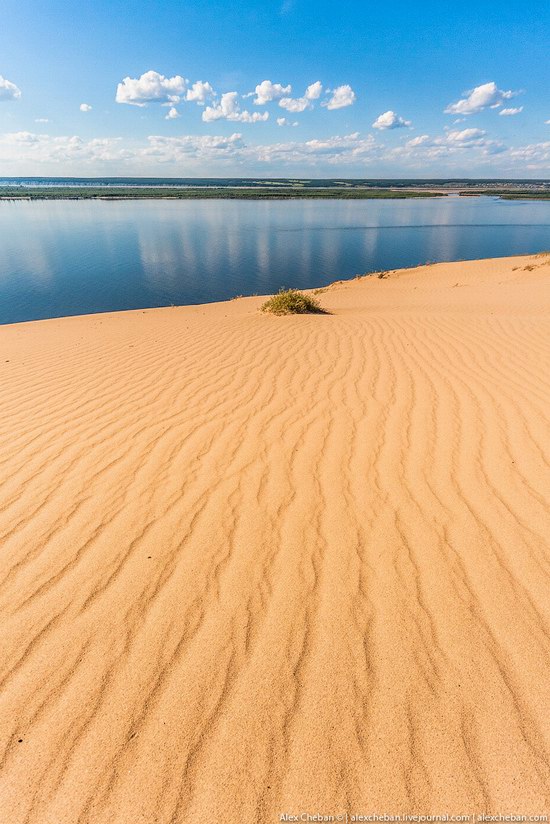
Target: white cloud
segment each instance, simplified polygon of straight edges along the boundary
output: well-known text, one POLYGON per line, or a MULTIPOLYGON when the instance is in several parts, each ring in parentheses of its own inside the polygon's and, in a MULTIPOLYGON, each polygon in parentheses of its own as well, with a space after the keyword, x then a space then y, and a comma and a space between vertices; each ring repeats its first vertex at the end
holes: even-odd
POLYGON ((18 99, 21 97, 21 92, 19 88, 13 83, 6 79, 0 74, 0 101, 6 101, 18 99))
POLYGON ((48 118, 36 118, 34 122, 39 123, 47 123, 49 122, 48 118))
POLYGON ((81 103, 79 107, 80 111, 83 112, 88 112, 92 110, 92 106, 89 104, 85 103, 81 103))
POLYGON ((292 85, 283 86, 278 83, 273 83, 269 80, 265 80, 256 86, 255 91, 252 95, 256 94, 253 103, 256 105, 263 105, 276 99, 290 95, 292 91, 292 85))
MULTIPOLYGON (((153 101, 172 109, 183 100, 205 106, 202 116, 203 121, 210 122, 223 119, 234 121, 251 123, 265 121, 269 116, 267 112, 260 114, 242 110, 238 101, 241 96, 236 92, 227 92, 218 100, 215 91, 209 82, 203 81, 190 82, 181 76, 167 77, 151 70, 136 78, 126 77, 117 85, 116 102, 140 107, 144 107, 153 101)), ((242 98, 254 97, 253 104, 259 106, 278 100, 280 107, 292 113, 297 113, 313 108, 314 102, 320 98, 323 92, 322 81, 316 81, 307 86, 303 96, 295 98, 291 97, 292 86, 275 83, 270 80, 264 80, 255 87, 255 91, 242 96, 242 98)), ((328 109, 339 109, 353 104, 356 99, 355 93, 349 85, 343 85, 328 91, 331 97, 321 104, 328 109)), ((168 115, 166 119, 173 119, 176 115, 168 115)))
POLYGON ((125 77, 117 87, 115 102, 144 107, 150 102, 159 102, 178 103, 187 88, 187 81, 179 75, 169 78, 152 70, 143 74, 138 78, 125 77))
POLYGON ((503 143, 487 138, 487 134, 484 130, 473 128, 458 130, 449 130, 443 135, 432 137, 426 134, 421 135, 411 139, 401 146, 388 150, 387 157, 392 158, 394 162, 403 161, 422 168, 435 161, 445 162, 450 170, 458 163, 463 163, 465 155, 478 163, 484 164, 489 162, 490 158, 505 151, 503 143))
POLYGON ((299 125, 298 121, 290 122, 287 118, 283 117, 278 117, 276 120, 278 126, 291 126, 295 127, 299 125))
POLYGON ((525 146, 512 148, 509 149, 500 157, 509 161, 509 169, 517 170, 518 165, 529 171, 537 171, 541 170, 546 172, 550 164, 550 141, 546 141, 541 143, 529 144, 525 146))
POLYGON ((166 120, 171 120, 176 119, 180 117, 180 115, 178 111, 175 107, 170 107, 169 111, 165 117, 166 120))
POLYGON ((378 158, 381 148, 372 136, 361 137, 359 133, 355 132, 348 135, 331 137, 324 139, 314 139, 303 142, 292 142, 250 147, 246 150, 246 154, 258 162, 269 164, 277 163, 285 165, 311 166, 315 167, 320 162, 328 166, 345 165, 360 165, 367 164, 378 158))
MULTIPOLYGON (((303 141, 287 140, 265 145, 248 144, 238 132, 229 136, 212 135, 150 136, 145 140, 137 138, 123 139, 116 137, 86 140, 76 135, 57 137, 24 131, 0 135, 0 163, 6 174, 23 175, 59 174, 61 169, 75 175, 112 174, 120 168, 125 174, 174 175, 212 174, 215 168, 221 176, 270 173, 289 176, 304 175, 306 168, 311 175, 380 176, 390 171, 405 176, 412 171, 424 175, 428 167, 435 176, 454 174, 462 176, 474 170, 480 176, 516 176, 520 170, 524 176, 543 177, 550 164, 550 141, 510 147, 490 138, 482 128, 454 129, 432 136, 423 133, 398 146, 389 146, 382 141, 383 131, 376 135, 353 133, 303 141)), ((285 126, 293 125, 285 118, 285 126)), ((292 134, 283 130, 280 135, 292 134)))
POLYGON ((9 144, 22 144, 26 145, 39 143, 43 136, 25 131, 19 131, 21 132, 7 133, 2 136, 3 142, 9 144))
POLYGON ((149 136, 147 148, 139 149, 137 153, 139 157, 161 163, 178 163, 192 160, 215 161, 225 162, 240 157, 245 148, 241 133, 235 133, 228 137, 207 135, 203 136, 187 135, 179 137, 149 136))
POLYGON ((504 101, 516 96, 519 92, 499 90, 494 82, 490 82, 478 86, 466 93, 467 96, 448 106, 444 111, 450 114, 468 115, 480 112, 487 108, 497 108, 501 106, 504 101))
POLYGON ((323 87, 320 81, 316 81, 308 86, 303 96, 298 98, 284 97, 279 100, 279 106, 288 111, 294 113, 298 113, 313 108, 313 101, 318 99, 322 93, 323 87))
POLYGON ((132 157, 132 152, 122 146, 122 138, 97 138, 85 141, 77 135, 56 137, 45 134, 35 134, 28 132, 17 132, 0 135, 0 157, 1 161, 35 162, 39 164, 48 163, 52 164, 76 162, 87 166, 91 164, 107 161, 120 162, 132 157))
POLYGON ((499 115, 502 116, 511 116, 516 115, 522 112, 524 107, 522 105, 521 107, 513 108, 504 108, 499 111, 499 115))
POLYGON ((199 105, 204 105, 207 99, 214 95, 214 90, 209 82, 197 81, 192 84, 192 86, 187 91, 185 99, 191 102, 195 102, 199 105))
POLYGON ((473 144, 471 143, 476 142, 485 137, 486 133, 484 130, 473 128, 449 131, 444 139, 448 143, 460 145, 473 144))
POLYGON ((316 81, 308 86, 305 93, 305 98, 310 101, 318 99, 322 95, 323 87, 320 81, 316 81))
POLYGON ((545 125, 550 125, 550 119, 546 121, 545 120, 545 125))
POLYGON ((370 149, 374 143, 374 138, 368 135, 366 139, 360 139, 360 132, 355 132, 348 135, 342 136, 335 136, 323 139, 313 139, 306 141, 305 145, 308 149, 323 152, 327 151, 331 152, 338 151, 340 152, 351 148, 356 149, 360 148, 362 151, 367 145, 370 149))
POLYGON ((306 97, 296 98, 290 98, 282 98, 279 102, 280 107, 292 113, 298 113, 312 107, 311 103, 306 97))
POLYGON ((407 141, 406 146, 411 148, 415 148, 423 145, 429 142, 430 138, 428 134, 424 134, 411 139, 411 140, 407 141))
POLYGON ((488 137, 483 129, 469 128, 460 130, 449 130, 444 134, 432 136, 425 134, 413 138, 402 145, 392 148, 387 147, 384 158, 404 170, 409 169, 421 170, 424 175, 427 168, 434 170, 434 177, 452 173, 462 176, 469 174, 473 168, 483 169, 482 176, 487 175, 487 166, 494 173, 504 162, 507 150, 504 144, 488 137))
POLYGON ((475 128, 470 128, 461 130, 448 130, 444 136, 431 137, 426 134, 416 137, 406 142, 405 148, 415 148, 423 146, 446 146, 456 148, 466 147, 474 145, 484 145, 489 142, 485 139, 486 131, 475 128))
POLYGON ((238 101, 238 92, 227 92, 221 96, 220 102, 213 106, 207 106, 202 114, 202 120, 206 122, 210 122, 222 119, 250 123, 265 121, 269 118, 269 113, 265 112, 261 114, 257 112, 251 113, 247 111, 241 111, 238 101))
POLYGON ((389 110, 379 116, 372 125, 375 128, 379 130, 391 130, 411 126, 411 122, 404 119, 391 110, 389 110))
POLYGON ((332 93, 330 99, 321 105, 324 106, 329 110, 334 110, 350 106, 356 101, 356 95, 350 85, 346 84, 338 87, 336 89, 330 90, 332 93))

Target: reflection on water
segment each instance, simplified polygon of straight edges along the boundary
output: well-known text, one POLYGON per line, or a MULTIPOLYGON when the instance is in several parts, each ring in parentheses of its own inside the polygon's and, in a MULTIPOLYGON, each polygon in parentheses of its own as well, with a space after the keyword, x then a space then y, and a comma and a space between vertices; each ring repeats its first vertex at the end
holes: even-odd
POLYGON ((550 248, 550 202, 500 201, 495 199, 449 197, 444 199, 359 201, 179 201, 89 202, 0 202, 0 322, 5 323, 63 315, 228 299, 236 294, 270 293, 283 285, 304 288, 322 285, 345 276, 427 262, 529 253, 550 248))

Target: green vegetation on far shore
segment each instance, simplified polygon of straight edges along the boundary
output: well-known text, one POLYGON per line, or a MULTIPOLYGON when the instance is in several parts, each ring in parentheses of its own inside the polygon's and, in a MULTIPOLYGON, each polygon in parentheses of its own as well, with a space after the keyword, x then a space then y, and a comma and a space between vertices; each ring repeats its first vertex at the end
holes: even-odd
POLYGON ((236 199, 251 200, 296 199, 395 199, 437 197, 443 194, 427 191, 419 191, 364 188, 310 188, 288 187, 245 188, 237 187, 135 187, 54 186, 50 187, 0 187, 0 200, 97 200, 179 199, 236 199))
POLYGON ((463 197, 467 197, 490 196, 508 200, 550 200, 550 190, 544 191, 531 191, 519 190, 515 191, 497 190, 468 190, 464 191, 460 191, 459 195, 463 197))
POLYGON ((550 192, 537 192, 533 193, 517 192, 510 192, 497 195, 502 199, 511 200, 550 200, 550 192))
POLYGON ((152 180, 137 183, 132 179, 114 179, 110 181, 58 180, 49 184, 43 179, 37 179, 36 183, 8 184, 8 178, 0 181, 0 200, 148 200, 157 199, 170 200, 209 199, 268 200, 304 199, 400 199, 444 197, 450 195, 465 197, 487 196, 510 200, 550 200, 550 181, 467 181, 409 180, 405 181, 391 180, 303 180, 209 179, 181 179, 169 185, 152 180))

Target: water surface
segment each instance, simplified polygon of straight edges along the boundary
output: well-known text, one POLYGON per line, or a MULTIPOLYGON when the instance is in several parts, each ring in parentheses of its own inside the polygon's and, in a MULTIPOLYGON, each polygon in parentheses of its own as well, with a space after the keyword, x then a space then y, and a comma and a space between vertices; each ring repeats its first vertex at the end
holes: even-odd
POLYGON ((308 288, 371 271, 416 265, 424 262, 526 254, 550 249, 550 202, 450 197, 418 200, 242 201, 76 201, 0 202, 0 324, 68 315, 223 300, 239 294, 268 294, 283 286, 308 288))

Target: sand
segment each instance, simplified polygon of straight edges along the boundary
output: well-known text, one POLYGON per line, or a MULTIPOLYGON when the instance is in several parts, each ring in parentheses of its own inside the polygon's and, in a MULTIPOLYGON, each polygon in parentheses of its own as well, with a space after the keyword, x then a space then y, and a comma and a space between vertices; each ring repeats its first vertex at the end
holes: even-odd
POLYGON ((549 427, 550 255, 435 265, 335 284, 318 296, 331 315, 275 318, 257 312, 261 299, 50 320, 1 327, 0 510, 1 571, 0 584, 0 824, 177 824, 181 822, 278 822, 280 815, 548 813, 550 789, 549 427))

